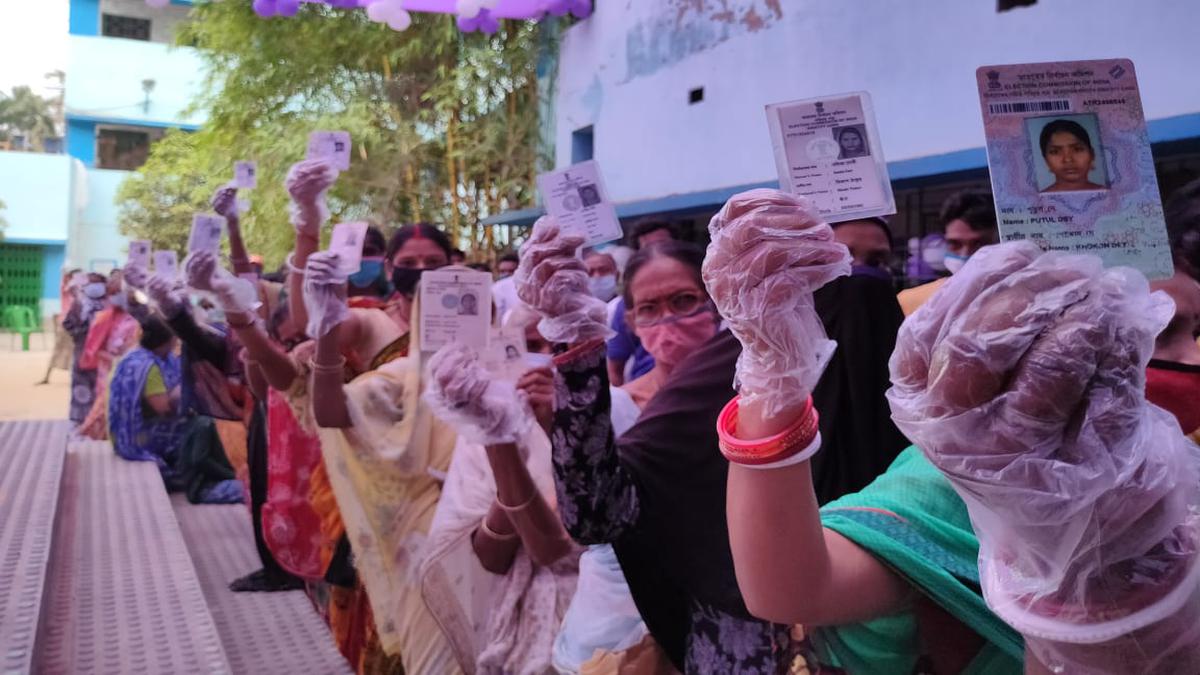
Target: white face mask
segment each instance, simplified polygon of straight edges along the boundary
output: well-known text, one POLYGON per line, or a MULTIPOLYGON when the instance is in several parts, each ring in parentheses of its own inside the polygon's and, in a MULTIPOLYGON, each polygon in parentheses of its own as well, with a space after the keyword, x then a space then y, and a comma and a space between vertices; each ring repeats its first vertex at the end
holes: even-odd
POLYGON ((125 291, 120 291, 110 296, 110 300, 111 304, 122 309, 127 309, 128 305, 128 299, 125 291))
POLYGON ((952 275, 958 273, 964 266, 970 256, 962 256, 947 252, 944 257, 943 263, 947 271, 949 271, 952 275))
POLYGON ((92 299, 103 299, 108 291, 105 284, 101 282, 91 282, 84 286, 83 291, 86 296, 92 299))
POLYGON ((617 288, 617 279, 615 275, 605 275, 596 277, 590 277, 588 281, 589 289, 590 293, 595 297, 605 302, 607 302, 616 296, 617 288))

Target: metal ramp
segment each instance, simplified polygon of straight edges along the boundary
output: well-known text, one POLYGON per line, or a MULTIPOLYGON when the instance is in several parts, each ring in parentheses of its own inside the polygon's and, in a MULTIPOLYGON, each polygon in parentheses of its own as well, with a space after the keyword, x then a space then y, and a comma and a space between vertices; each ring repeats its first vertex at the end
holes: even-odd
POLYGON ((39 631, 35 670, 40 673, 202 673, 232 673, 156 465, 145 462, 128 462, 116 456, 107 442, 77 442, 69 447, 59 518, 54 531, 48 598, 39 631))
POLYGON ((179 494, 171 496, 176 515, 230 664, 235 673, 244 673, 289 675, 294 673, 351 674, 351 669, 334 644, 327 627, 318 615, 303 591, 264 593, 233 593, 226 588, 231 581, 261 567, 255 546, 248 508, 242 505, 193 505, 179 494))
POLYGON ((58 506, 69 428, 66 421, 32 421, 0 424, 0 590, 0 674, 27 673, 32 667, 39 614, 41 609, 51 548, 51 534, 58 506))

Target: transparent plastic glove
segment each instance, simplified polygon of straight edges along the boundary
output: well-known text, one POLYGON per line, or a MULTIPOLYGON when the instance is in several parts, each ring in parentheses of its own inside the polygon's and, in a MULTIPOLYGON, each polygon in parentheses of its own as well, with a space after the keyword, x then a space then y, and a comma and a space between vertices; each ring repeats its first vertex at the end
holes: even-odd
POLYGON ((292 166, 286 179, 285 185, 291 197, 291 222, 298 233, 313 236, 317 236, 323 222, 328 219, 329 213, 326 203, 326 192, 335 182, 338 174, 333 165, 322 159, 303 160, 292 166))
POLYGON ((212 280, 212 290, 225 313, 238 313, 249 314, 257 310, 261 304, 254 282, 226 273, 222 273, 212 280))
POLYGON ((349 314, 346 298, 346 288, 347 276, 338 271, 338 254, 331 251, 321 251, 308 256, 304 279, 304 302, 308 315, 307 334, 314 339, 319 339, 325 335, 335 326, 345 321, 349 314))
POLYGON ((580 237, 561 233, 558 225, 552 217, 544 216, 536 222, 529 240, 521 249, 519 266, 513 277, 518 297, 541 314, 539 330, 548 341, 558 343, 576 343, 596 338, 607 339, 613 334, 607 325, 607 305, 589 293, 587 269, 575 254, 584 241, 580 237))
POLYGON ((171 318, 177 316, 186 304, 186 298, 174 283, 161 277, 151 277, 147 283, 147 293, 159 308, 161 313, 166 317, 171 318))
POLYGON ((1186 440, 1173 417, 1144 400, 1145 370, 1157 335, 1174 314, 1168 297, 1150 293, 1146 279, 1131 269, 1104 269, 1096 257, 1042 252, 1031 243, 1011 243, 983 249, 901 328, 891 365, 893 388, 887 393, 897 425, 947 477, 965 501, 980 542, 980 573, 985 597, 992 610, 1024 635, 1041 662, 1059 672, 1159 672, 1155 664, 1171 663, 1172 672, 1200 672, 1200 566, 1196 565, 1200 528, 1200 478, 1195 447, 1186 440))
POLYGON ((211 207, 218 214, 227 219, 235 219, 239 216, 238 211, 237 196, 238 188, 231 183, 228 183, 219 188, 214 194, 211 200, 211 207))
POLYGON ((450 344, 439 350, 429 361, 425 399, 436 415, 472 441, 485 445, 516 443, 522 439, 529 429, 532 418, 528 405, 512 384, 491 375, 480 363, 474 350, 459 344, 450 344))
POLYGON ((219 268, 217 258, 210 252, 203 251, 189 255, 184 264, 188 287, 202 291, 213 291, 212 282, 219 268))
POLYGON ((703 279, 716 306, 744 348, 737 365, 735 383, 745 403, 761 401, 767 417, 807 399, 837 346, 827 337, 813 304, 813 292, 836 277, 849 274, 851 258, 846 247, 834 240, 831 228, 821 220, 814 206, 806 199, 774 190, 756 189, 733 196, 709 224, 711 240, 703 268, 703 279))
POLYGON ((138 289, 144 289, 150 275, 146 269, 137 265, 129 264, 124 267, 122 279, 127 288, 138 289))

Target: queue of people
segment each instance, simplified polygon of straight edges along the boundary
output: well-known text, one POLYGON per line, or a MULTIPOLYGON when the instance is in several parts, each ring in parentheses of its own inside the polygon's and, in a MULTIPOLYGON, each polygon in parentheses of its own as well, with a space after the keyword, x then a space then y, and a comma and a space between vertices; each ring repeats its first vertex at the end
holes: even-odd
POLYGON ((110 275, 72 275, 62 327, 73 338, 71 418, 81 435, 110 439, 118 456, 158 464, 167 487, 201 503, 246 502, 263 568, 230 583, 234 592, 305 590, 349 663, 362 673, 838 673, 1200 672, 1199 454, 1186 436, 1200 434, 1200 182, 1181 190, 1167 207, 1178 274, 1151 287, 1135 271, 1102 269, 1095 258, 1044 253, 1029 244, 998 244, 990 194, 958 193, 942 209, 950 277, 897 295, 891 272, 892 231, 883 218, 825 224, 806 200, 769 189, 736 194, 710 222, 708 249, 686 241, 664 220, 637 223, 626 250, 592 249, 544 217, 521 248, 496 263, 492 324, 523 339, 528 357, 516 380, 498 377, 478 351, 456 343, 435 351, 421 347, 419 288, 424 272, 466 263, 443 230, 426 222, 367 232, 358 271, 348 274, 319 243, 336 170, 322 160, 305 160, 287 175, 295 245, 280 276, 262 275, 242 242, 234 187, 221 187, 212 199, 229 232, 229 266, 210 252, 190 254, 181 280, 129 266, 110 275))

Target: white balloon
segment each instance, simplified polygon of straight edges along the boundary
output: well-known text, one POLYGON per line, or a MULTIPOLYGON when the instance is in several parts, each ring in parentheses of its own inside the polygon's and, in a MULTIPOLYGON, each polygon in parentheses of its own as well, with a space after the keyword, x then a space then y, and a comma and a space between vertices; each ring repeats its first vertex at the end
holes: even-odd
POLYGON ((401 8, 390 17, 387 22, 390 27, 397 31, 403 31, 410 27, 412 20, 411 15, 405 10, 401 8))
POLYGON ((392 13, 391 3, 387 0, 376 0, 366 7, 366 12, 368 17, 371 21, 381 23, 386 22, 392 13))

